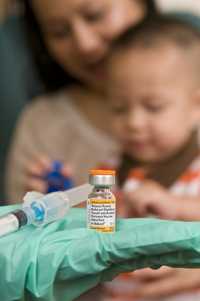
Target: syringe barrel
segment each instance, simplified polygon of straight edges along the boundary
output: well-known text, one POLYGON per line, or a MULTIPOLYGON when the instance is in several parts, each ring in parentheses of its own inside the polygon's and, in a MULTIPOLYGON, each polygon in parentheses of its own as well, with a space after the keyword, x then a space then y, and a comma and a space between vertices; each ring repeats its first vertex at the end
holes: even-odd
POLYGON ((0 220, 0 237, 13 232, 19 229, 19 222, 16 216, 11 213, 1 217, 0 220))
POLYGON ((26 213, 28 216, 28 224, 32 223, 37 226, 42 226, 51 222, 55 221, 64 217, 68 211, 70 206, 69 207, 69 202, 67 198, 63 194, 62 192, 55 192, 45 195, 44 195, 38 199, 33 200, 35 199, 25 201, 23 205, 23 209, 26 213))
POLYGON ((64 191, 58 192, 54 192, 44 195, 40 193, 36 192, 29 192, 24 196, 23 211, 26 213, 28 221, 27 224, 33 224, 37 226, 42 226, 51 222, 55 221, 64 217, 72 206, 78 205, 80 203, 86 200, 88 196, 92 189, 92 186, 88 184, 83 184, 83 185, 64 191))
POLYGON ((27 223, 27 218, 26 214, 22 209, 21 211, 20 209, 13 212, 12 212, 0 217, 0 237, 5 235, 16 231, 23 226, 25 226, 27 223))

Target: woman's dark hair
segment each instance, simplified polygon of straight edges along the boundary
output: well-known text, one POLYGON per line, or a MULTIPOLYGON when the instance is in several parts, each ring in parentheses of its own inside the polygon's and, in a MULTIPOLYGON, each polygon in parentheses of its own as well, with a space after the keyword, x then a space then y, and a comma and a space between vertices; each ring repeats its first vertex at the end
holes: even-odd
POLYGON ((147 8, 147 17, 152 16, 153 16, 158 13, 158 10, 156 5, 155 0, 143 0, 147 8))
MULTIPOLYGON (((24 18, 27 35, 28 43, 32 51, 34 60, 35 61, 38 72, 46 91, 51 92, 55 91, 63 87, 67 84, 78 83, 78 81, 69 74, 66 74, 66 71, 58 64, 56 62, 50 55, 43 39, 41 31, 37 21, 34 15, 31 5, 30 0, 20 0, 23 6, 24 12, 24 18)), ((143 0, 147 8, 147 17, 156 14, 157 12, 156 6, 153 0, 143 0)))

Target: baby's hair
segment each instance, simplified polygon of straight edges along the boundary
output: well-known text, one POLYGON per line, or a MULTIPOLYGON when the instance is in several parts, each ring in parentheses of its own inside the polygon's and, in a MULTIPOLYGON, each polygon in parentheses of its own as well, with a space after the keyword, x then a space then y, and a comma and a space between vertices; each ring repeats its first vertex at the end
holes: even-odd
POLYGON ((188 57, 195 67, 196 71, 200 72, 200 28, 199 30, 191 24, 185 21, 179 20, 175 17, 163 15, 160 15, 144 22, 133 28, 131 28, 121 35, 115 42, 114 47, 115 51, 118 49, 122 50, 134 47, 145 49, 152 49, 164 45, 172 45, 176 47, 185 53, 188 57))
POLYGON ((179 19, 179 21, 176 17, 164 16, 166 15, 162 15, 146 20, 137 26, 130 28, 118 38, 115 42, 115 46, 120 47, 125 47, 132 44, 136 44, 144 47, 145 48, 149 48, 156 45, 157 43, 161 43, 166 41, 175 43, 175 45, 189 49, 193 47, 198 45, 200 41, 200 28, 199 30, 191 24, 188 23, 179 19))

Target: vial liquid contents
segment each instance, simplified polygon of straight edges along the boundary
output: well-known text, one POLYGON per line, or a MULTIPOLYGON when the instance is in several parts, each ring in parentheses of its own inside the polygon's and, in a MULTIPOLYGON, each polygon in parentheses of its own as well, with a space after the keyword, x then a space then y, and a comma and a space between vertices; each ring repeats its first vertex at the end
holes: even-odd
POLYGON ((115 171, 109 170, 91 170, 89 177, 89 183, 94 187, 91 193, 89 194, 87 202, 87 224, 88 228, 97 230, 97 231, 110 233, 115 232, 116 214, 116 199, 114 195, 111 190, 111 188, 115 183, 115 171))

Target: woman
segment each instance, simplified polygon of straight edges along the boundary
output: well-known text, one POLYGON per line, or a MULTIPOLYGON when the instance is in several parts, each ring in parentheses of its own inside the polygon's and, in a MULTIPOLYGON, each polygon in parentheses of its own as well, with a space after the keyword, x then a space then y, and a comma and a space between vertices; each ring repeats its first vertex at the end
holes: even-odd
POLYGON ((20 118, 8 160, 7 185, 8 199, 12 202, 20 202, 26 190, 38 190, 42 192, 46 191, 46 183, 40 178, 51 164, 51 160, 56 159, 67 161, 73 167, 76 184, 86 181, 88 169, 105 160, 111 153, 116 152, 117 148, 109 126, 109 116, 104 91, 105 77, 104 62, 113 40, 130 26, 139 22, 145 17, 157 13, 153 1, 146 0, 142 1, 132 0, 80 0, 63 0, 55 1, 23 0, 25 7, 25 14, 30 40, 37 64, 47 92, 51 92, 36 100, 25 110, 20 118))

